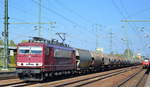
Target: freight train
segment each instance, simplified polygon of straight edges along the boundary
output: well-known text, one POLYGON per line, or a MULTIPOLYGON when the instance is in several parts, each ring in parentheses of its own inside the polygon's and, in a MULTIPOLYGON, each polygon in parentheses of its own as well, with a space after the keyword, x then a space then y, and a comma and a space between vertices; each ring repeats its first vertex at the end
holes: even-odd
POLYGON ((56 40, 47 40, 43 38, 37 37, 33 37, 33 39, 28 42, 26 42, 18 44, 17 49, 17 55, 16 62, 17 66, 16 66, 18 77, 23 80, 36 81, 42 81, 49 77, 57 76, 61 75, 80 74, 84 73, 91 72, 99 71, 103 69, 113 68, 117 68, 131 66, 140 64, 140 62, 141 61, 137 60, 123 58, 116 56, 112 55, 108 55, 100 53, 94 52, 96 51, 91 51, 83 49, 73 48, 66 44, 60 43, 56 40))

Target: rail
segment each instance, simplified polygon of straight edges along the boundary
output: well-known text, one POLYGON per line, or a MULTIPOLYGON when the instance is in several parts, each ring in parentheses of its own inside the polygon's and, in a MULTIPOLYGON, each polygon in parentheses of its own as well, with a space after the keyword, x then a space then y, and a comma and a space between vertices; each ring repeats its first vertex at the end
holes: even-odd
POLYGON ((113 76, 118 75, 122 73, 129 71, 127 70, 119 70, 117 71, 116 71, 108 73, 105 74, 92 77, 79 80, 66 83, 58 85, 55 85, 55 87, 62 87, 71 85, 76 84, 77 84, 76 87, 79 87, 84 86, 91 83, 101 80, 108 78, 113 76), (82 84, 78 84, 76 83, 81 83, 82 81, 82 84))
POLYGON ((121 87, 122 86, 131 79, 143 71, 141 70, 133 74, 127 78, 125 79, 115 86, 116 87, 121 87))

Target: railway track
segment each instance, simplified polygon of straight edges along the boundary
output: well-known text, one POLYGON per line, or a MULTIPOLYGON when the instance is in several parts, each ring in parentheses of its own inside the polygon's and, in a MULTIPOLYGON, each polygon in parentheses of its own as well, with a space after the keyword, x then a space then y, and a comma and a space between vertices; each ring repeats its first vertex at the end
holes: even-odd
POLYGON ((15 71, 13 72, 0 72, 0 74, 10 74, 15 73, 15 71))
MULTIPOLYGON (((129 68, 125 68, 114 70, 103 72, 91 74, 80 76, 75 77, 71 78, 67 78, 63 79, 60 78, 56 80, 44 82, 32 82, 18 81, 18 82, 16 81, 15 83, 11 83, 0 85, 0 87, 23 87, 21 86, 30 87, 38 87, 36 86, 45 87, 76 87, 85 86, 89 84, 95 83, 95 82, 103 80, 109 78, 114 77, 120 74, 125 73, 132 70, 139 68, 140 67, 127 67, 129 68)), ((51 78, 54 79, 56 78, 51 78)))
POLYGON ((87 86, 89 84, 96 83, 94 82, 100 81, 105 79, 110 78, 115 76, 129 71, 133 69, 137 69, 135 67, 133 68, 125 68, 127 69, 123 68, 125 69, 114 70, 105 72, 101 73, 103 72, 91 75, 89 75, 78 77, 68 79, 59 81, 50 82, 41 84, 37 84, 30 87, 42 86, 40 87, 76 87, 87 86))
POLYGON ((145 87, 145 84, 147 80, 149 74, 149 70, 146 70, 145 74, 144 74, 140 80, 138 82, 136 86, 137 87, 145 87))
MULTIPOLYGON (((116 70, 118 71, 110 72, 105 74, 99 75, 92 77, 87 78, 79 80, 73 81, 66 83, 62 84, 63 82, 62 81, 56 82, 56 84, 55 81, 54 82, 54 83, 53 82, 52 83, 52 84, 49 85, 52 86, 52 85, 56 86, 55 87, 70 86, 69 85, 77 84, 83 82, 87 82, 87 80, 91 81, 89 80, 93 79, 95 80, 92 81, 96 80, 96 79, 93 78, 98 78, 98 76, 100 80, 100 76, 102 80, 103 79, 111 76, 116 75, 120 73, 122 73, 128 70, 116 70), (60 85, 57 85, 58 84, 60 85)), ((27 82, 23 81, 21 82, 12 83, 8 84, 0 85, 0 87, 14 87, 27 86, 31 86, 39 82, 27 82)), ((45 86, 47 85, 42 85, 45 86)), ((44 82, 43 84, 45 84, 44 82)))
POLYGON ((140 71, 139 71, 131 75, 127 78, 123 80, 118 84, 117 83, 116 87, 144 87, 146 80, 148 76, 149 71, 147 70, 142 70, 140 71))
POLYGON ((13 72, 0 72, 0 80, 12 79, 17 78, 17 75, 15 71, 13 72))
POLYGON ((88 78, 76 81, 66 83, 54 86, 57 87, 68 86, 72 85, 70 86, 76 85, 78 87, 86 85, 100 80, 114 76, 119 74, 122 73, 126 72, 128 70, 121 70, 119 71, 115 72, 117 71, 109 73, 102 75, 100 75, 88 78), (77 84, 80 83, 79 85, 77 84))
POLYGON ((19 87, 31 85, 38 83, 36 82, 31 82, 21 81, 23 82, 14 83, 2 85, 0 85, 0 87, 19 87))

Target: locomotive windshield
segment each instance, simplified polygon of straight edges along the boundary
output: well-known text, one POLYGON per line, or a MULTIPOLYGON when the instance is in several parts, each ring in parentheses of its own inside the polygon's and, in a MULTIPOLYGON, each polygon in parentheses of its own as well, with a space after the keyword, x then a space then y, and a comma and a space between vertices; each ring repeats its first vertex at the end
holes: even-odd
POLYGON ((41 54, 42 52, 42 47, 36 46, 31 47, 27 46, 23 46, 19 47, 19 53, 22 54, 41 54))
POLYGON ((42 47, 37 47, 39 46, 35 47, 31 47, 31 54, 41 54, 42 52, 42 47))
POLYGON ((31 47, 21 46, 23 47, 19 47, 19 53, 22 54, 29 54, 30 48, 31 47))

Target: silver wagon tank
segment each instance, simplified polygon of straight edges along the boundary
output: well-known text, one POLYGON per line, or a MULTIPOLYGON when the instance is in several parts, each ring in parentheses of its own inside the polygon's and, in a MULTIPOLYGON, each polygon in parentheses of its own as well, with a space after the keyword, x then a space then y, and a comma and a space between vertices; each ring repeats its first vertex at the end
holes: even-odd
POLYGON ((77 63, 77 67, 81 69, 89 68, 90 65, 92 61, 92 57, 90 51, 88 50, 80 49, 76 49, 76 55, 77 63))

